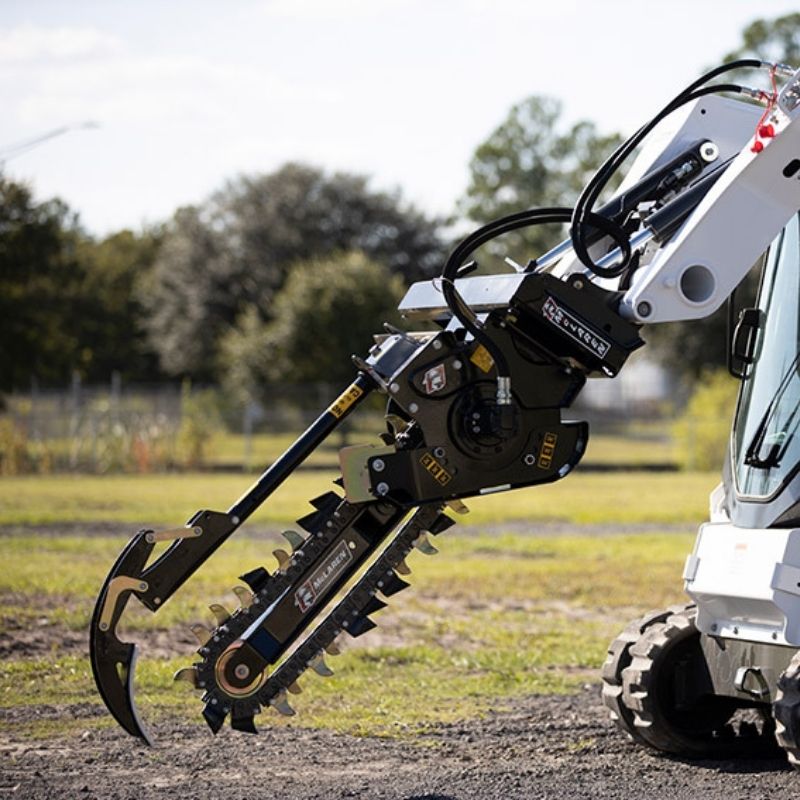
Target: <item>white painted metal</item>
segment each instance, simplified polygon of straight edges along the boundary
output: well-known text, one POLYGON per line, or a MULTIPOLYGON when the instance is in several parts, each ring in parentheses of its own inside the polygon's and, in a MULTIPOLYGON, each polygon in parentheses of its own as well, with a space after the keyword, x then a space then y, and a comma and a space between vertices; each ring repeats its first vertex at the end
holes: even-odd
POLYGON ((752 152, 750 140, 722 176, 672 239, 655 253, 651 261, 635 274, 632 286, 623 299, 621 313, 639 322, 648 323, 705 318, 715 311, 729 295, 781 229, 800 208, 800 174, 784 175, 787 165, 800 157, 800 105, 791 105, 784 95, 793 84, 788 84, 781 96, 781 108, 774 111, 771 120, 776 132, 775 137, 764 141, 764 150, 759 153, 752 152))
POLYGON ((684 574, 686 591, 698 606, 697 626, 702 633, 734 639, 784 645, 800 645, 800 529, 742 529, 727 523, 706 523, 700 528, 693 553, 688 557, 684 574))

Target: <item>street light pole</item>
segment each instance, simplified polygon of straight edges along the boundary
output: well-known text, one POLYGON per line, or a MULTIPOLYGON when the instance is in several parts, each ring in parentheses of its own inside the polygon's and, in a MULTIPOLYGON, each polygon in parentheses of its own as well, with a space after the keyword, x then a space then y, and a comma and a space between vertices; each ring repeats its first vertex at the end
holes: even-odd
POLYGON ((99 123, 92 121, 83 121, 85 122, 62 126, 35 137, 5 146, 0 146, 0 167, 10 160, 24 154, 38 146, 52 139, 60 136, 68 132, 77 130, 96 129, 100 127, 99 123))

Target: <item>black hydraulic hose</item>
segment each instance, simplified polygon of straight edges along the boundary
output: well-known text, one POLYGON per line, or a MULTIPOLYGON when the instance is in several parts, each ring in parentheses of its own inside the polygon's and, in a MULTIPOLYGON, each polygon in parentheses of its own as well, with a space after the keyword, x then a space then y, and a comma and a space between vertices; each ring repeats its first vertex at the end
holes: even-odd
MULTIPOLYGON (((687 87, 674 98, 654 117, 618 147, 594 175, 582 192, 575 207, 572 218, 571 237, 574 250, 582 263, 592 271, 596 271, 597 266, 588 252, 587 237, 592 226, 589 216, 591 209, 605 186, 621 164, 639 144, 662 119, 684 104, 707 94, 722 92, 741 92, 743 88, 735 84, 727 84, 703 86, 710 80, 726 72, 737 69, 763 67, 766 63, 758 59, 742 59, 721 65, 703 75, 687 87)), ((627 263, 624 259, 620 266, 624 269, 627 263)))
MULTIPOLYGON (((448 306, 458 320, 489 353, 496 365, 498 378, 510 378, 510 370, 504 353, 486 333, 480 323, 454 286, 460 269, 468 257, 480 246, 503 234, 526 227, 551 223, 568 223, 572 217, 572 209, 565 207, 544 207, 515 213, 495 220, 471 233, 453 250, 446 263, 441 276, 443 294, 448 306)), ((592 213, 588 215, 592 225, 612 238, 623 254, 623 263, 627 262, 631 253, 630 243, 626 234, 620 227, 605 217, 592 213)), ((607 277, 613 277, 621 273, 615 266, 604 271, 607 277)))

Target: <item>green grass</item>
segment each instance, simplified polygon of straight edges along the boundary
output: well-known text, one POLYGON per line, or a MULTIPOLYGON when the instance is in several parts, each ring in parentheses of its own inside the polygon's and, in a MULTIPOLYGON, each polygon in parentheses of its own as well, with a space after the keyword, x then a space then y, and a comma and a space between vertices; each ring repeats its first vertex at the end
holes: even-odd
MULTIPOLYGON (((426 730, 439 723, 473 717, 532 693, 567 692, 595 678, 609 640, 630 618, 652 607, 664 606, 681 599, 681 570, 697 526, 706 516, 707 494, 718 478, 712 474, 578 474, 561 483, 469 501, 472 512, 462 520, 474 526, 463 536, 457 527, 437 539, 438 557, 410 554, 412 589, 397 595, 377 617, 380 628, 330 663, 336 671, 334 679, 305 678, 303 694, 292 701, 301 715, 287 723, 272 712, 262 713, 260 724, 296 724, 366 735, 397 736, 426 730), (575 535, 536 536, 537 525, 554 520, 574 527, 575 535), (614 533, 616 525, 648 525, 648 533, 614 533), (603 523, 602 535, 581 534, 583 523, 603 523), (686 533, 658 532, 659 524, 685 526, 686 533)), ((0 538, 0 623, 7 632, 18 625, 50 632, 51 652, 9 657, 0 664, 0 707, 32 705, 57 709, 41 718, 5 722, 8 733, 21 739, 66 736, 108 724, 107 717, 83 716, 71 721, 70 705, 100 706, 85 657, 74 650, 62 651, 59 631, 86 631, 97 591, 122 544, 120 536, 37 535, 36 526, 63 522, 113 523, 174 525, 200 506, 225 509, 248 484, 240 475, 200 475, 76 478, 5 478, 0 481, 0 526, 23 526, 0 538)), ((276 529, 275 541, 243 535, 233 537, 156 616, 131 603, 122 638, 144 636, 148 644, 157 628, 161 649, 140 659, 138 677, 140 705, 146 718, 157 720, 172 715, 199 720, 200 704, 186 685, 171 682, 173 670, 192 662, 194 649, 185 632, 191 622, 210 621, 207 604, 218 601, 232 608, 236 600, 228 591, 242 571, 259 565, 274 566, 270 551, 282 542, 276 531, 307 510, 305 499, 329 488, 329 474, 302 473, 278 492, 256 519, 276 529), (164 640, 175 644, 165 652, 164 640)))
MULTIPOLYGON (((0 526, 98 522, 129 523, 133 530, 145 525, 180 526, 197 508, 226 509, 250 486, 252 479, 241 475, 196 473, 192 474, 91 476, 5 477, 0 480, 0 526)), ((707 514, 708 494, 719 479, 717 473, 577 473, 557 483, 467 500, 472 513, 464 520, 475 525, 521 520, 575 523, 631 524, 650 523, 686 523, 690 530, 707 514)), ((334 472, 305 472, 297 473, 273 495, 253 517, 253 521, 284 526, 308 512, 307 500, 331 488, 334 472)))
MULTIPOLYGON (((439 723, 470 718, 532 693, 568 692, 595 678, 609 640, 634 614, 681 599, 681 568, 692 541, 691 534, 660 534, 542 537, 516 533, 458 536, 458 527, 436 539, 441 552, 434 558, 414 552, 409 558, 413 588, 391 599, 389 607, 378 615, 380 640, 373 633, 358 641, 364 645, 330 661, 337 675, 328 681, 312 676, 303 679, 304 694, 292 700, 300 715, 288 723, 272 712, 262 713, 259 724, 321 727, 360 735, 401 736, 427 730, 439 723)), ((2 612, 4 629, 11 620, 85 630, 95 594, 120 546, 117 537, 39 537, 29 532, 0 538, 2 612)), ((222 594, 243 569, 271 561, 269 541, 244 537, 231 540, 158 615, 134 614, 126 629, 134 639, 136 630, 167 629, 175 642, 173 658, 149 657, 144 650, 137 673, 138 698, 145 718, 157 721, 171 714, 199 722, 200 704, 187 686, 170 681, 174 669, 192 663, 194 646, 174 635, 191 622, 208 619, 207 602, 222 600, 230 606, 234 598, 222 594)), ((23 738, 65 736, 106 724, 106 718, 84 717, 68 722, 69 706, 88 703, 100 707, 85 656, 60 652, 56 633, 51 655, 8 659, 0 664, 0 706, 37 705, 64 709, 61 717, 7 724, 9 734, 23 738)))

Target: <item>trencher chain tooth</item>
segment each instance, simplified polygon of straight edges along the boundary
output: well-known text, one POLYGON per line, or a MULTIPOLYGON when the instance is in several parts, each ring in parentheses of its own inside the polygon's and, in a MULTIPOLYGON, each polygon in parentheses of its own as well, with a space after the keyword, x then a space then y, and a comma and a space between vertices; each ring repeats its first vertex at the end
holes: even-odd
POLYGON ((282 532, 282 536, 286 539, 294 552, 302 548, 303 544, 305 543, 305 539, 297 532, 291 529, 282 532))
POLYGON ((199 624, 193 624, 190 628, 191 632, 195 637, 201 646, 205 646, 212 637, 212 633, 204 625, 197 623, 199 624))
POLYGON ((217 604, 210 604, 209 608, 215 618, 217 625, 223 625, 227 622, 231 615, 224 606, 217 604))
POLYGON ((245 609, 249 608, 253 603, 255 598, 255 594, 245 587, 241 586, 233 586, 232 591, 236 596, 242 608, 245 609))

